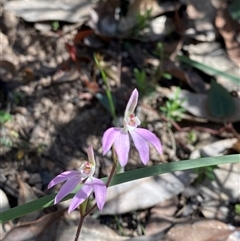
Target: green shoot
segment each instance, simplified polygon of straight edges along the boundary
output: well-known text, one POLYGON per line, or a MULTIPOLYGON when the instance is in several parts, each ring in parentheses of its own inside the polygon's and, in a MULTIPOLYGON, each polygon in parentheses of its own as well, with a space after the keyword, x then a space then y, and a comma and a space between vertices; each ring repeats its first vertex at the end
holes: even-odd
POLYGON ((151 15, 152 9, 147 9, 145 13, 143 14, 138 13, 137 16, 137 24, 134 30, 135 30, 136 35, 137 34, 143 30, 148 27, 149 21, 151 15))
POLYGON ((178 87, 175 92, 174 97, 175 98, 167 100, 166 105, 162 107, 160 107, 160 110, 165 114, 168 119, 175 121, 181 121, 182 115, 186 110, 185 109, 181 107, 181 104, 185 101, 179 99, 180 90, 182 90, 178 87))
POLYGON ((15 104, 19 104, 19 102, 26 96, 21 92, 17 91, 13 91, 12 94, 13 101, 15 104))
POLYGON ((212 166, 208 166, 195 169, 195 171, 198 175, 198 177, 195 182, 198 183, 199 183, 205 179, 206 178, 207 178, 211 181, 215 180, 215 177, 214 170, 219 168, 217 167, 219 166, 214 165, 212 166))
POLYGON ((7 122, 12 120, 12 118, 11 114, 10 114, 7 112, 0 110, 0 124, 3 124, 7 122))
POLYGON ((10 138, 6 137, 1 137, 0 140, 0 146, 2 146, 6 147, 11 148, 13 144, 10 138))
POLYGON ((146 87, 146 74, 145 70, 140 70, 136 68, 134 68, 134 76, 136 80, 137 89, 139 90, 141 94, 144 94, 146 87))
POLYGON ((96 65, 100 72, 104 83, 106 87, 106 93, 109 104, 110 110, 110 112, 115 122, 116 120, 116 113, 114 105, 113 98, 112 96, 110 87, 107 79, 107 75, 104 70, 101 66, 100 61, 100 56, 99 56, 96 54, 94 54, 94 60, 96 65))
POLYGON ((59 21, 53 21, 51 25, 52 25, 52 30, 55 31, 59 30, 60 26, 59 21))
POLYGON ((164 58, 164 47, 162 43, 160 42, 158 42, 158 43, 155 50, 154 49, 154 53, 159 59, 159 64, 156 69, 155 71, 154 78, 156 83, 161 77, 163 77, 168 80, 172 79, 172 75, 170 75, 170 74, 163 71, 163 67, 162 63, 164 58))
POLYGON ((189 132, 188 133, 187 137, 188 143, 193 144, 197 141, 197 137, 196 133, 192 130, 189 132))
POLYGON ((235 209, 235 213, 240 216, 240 204, 235 204, 235 208, 233 209, 235 209))

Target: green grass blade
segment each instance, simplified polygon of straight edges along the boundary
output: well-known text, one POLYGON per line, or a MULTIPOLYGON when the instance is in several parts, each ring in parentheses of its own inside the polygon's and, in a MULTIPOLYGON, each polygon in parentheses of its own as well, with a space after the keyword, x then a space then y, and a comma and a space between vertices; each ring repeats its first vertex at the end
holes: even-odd
MULTIPOLYGON (((240 154, 234 154, 236 155, 231 155, 216 157, 201 158, 197 159, 182 161, 163 164, 159 164, 149 167, 145 167, 138 169, 133 170, 123 173, 115 175, 112 180, 110 186, 112 186, 131 181, 151 176, 153 176, 176 171, 192 169, 209 166, 216 165, 231 163, 240 163, 240 154)), ((56 194, 52 194, 47 196, 13 208, 6 211, 0 213, 0 224, 17 218, 37 210, 48 207, 53 205, 53 200, 56 194)), ((76 191, 75 189, 74 192, 68 195, 64 200, 70 199, 76 191)), ((106 181, 106 177, 101 180, 106 181)))
POLYGON ((183 161, 169 163, 163 164, 159 164, 149 167, 145 167, 119 174, 115 175, 112 181, 110 186, 112 186, 131 181, 151 176, 153 176, 176 171, 192 169, 209 166, 216 165, 218 165, 230 163, 240 163, 240 154, 235 154, 237 155, 229 155, 225 156, 213 157, 201 158, 183 161))
POLYGON ((226 78, 235 83, 240 84, 240 77, 234 76, 222 71, 220 71, 218 70, 203 64, 195 61, 185 56, 178 56, 178 59, 182 62, 200 70, 201 70, 206 73, 216 76, 221 76, 226 78))

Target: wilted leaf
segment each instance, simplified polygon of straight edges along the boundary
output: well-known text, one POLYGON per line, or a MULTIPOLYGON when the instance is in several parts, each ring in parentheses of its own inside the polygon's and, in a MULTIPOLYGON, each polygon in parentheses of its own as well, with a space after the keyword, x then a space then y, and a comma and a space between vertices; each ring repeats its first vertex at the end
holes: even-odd
POLYGON ((107 0, 105 1, 100 1, 96 4, 95 8, 90 11, 90 19, 88 23, 89 26, 93 29, 95 33, 100 34, 106 36, 115 36, 117 32, 117 26, 118 22, 115 16, 116 10, 120 5, 120 2, 117 0, 107 0))
POLYGON ((219 84, 215 81, 212 81, 211 83, 211 87, 208 94, 208 103, 207 101, 209 113, 214 117, 219 118, 219 119, 228 117, 232 115, 233 115, 236 110, 235 102, 234 102, 233 98, 224 87, 219 84))
POLYGON ((163 241, 216 241, 226 241, 227 237, 235 231, 231 229, 230 229, 228 225, 216 220, 203 220, 205 221, 200 221, 193 224, 181 224, 177 225, 170 229, 163 241))
POLYGON ((233 145, 233 149, 239 153, 240 155, 240 140, 239 140, 233 145))
POLYGON ((93 30, 92 29, 88 29, 86 30, 81 30, 74 36, 74 40, 73 40, 75 44, 78 44, 85 38, 93 33, 93 30))
POLYGON ((229 14, 227 2, 223 1, 220 1, 220 6, 217 11, 215 22, 215 25, 220 34, 223 38, 227 52, 229 57, 236 65, 240 67, 240 42, 236 39, 238 38, 238 34, 240 31, 240 25, 238 22, 231 18, 231 15, 229 14))
POLYGON ((165 220, 164 222, 164 217, 173 217, 177 210, 177 208, 179 200, 177 196, 175 196, 165 201, 161 202, 153 207, 154 208, 151 208, 147 223, 145 229, 145 233, 149 235, 152 234, 158 233, 171 226, 171 223, 165 220))
MULTIPOLYGON (((18 176, 17 177, 17 181, 19 185, 19 190, 18 205, 20 205, 29 202, 33 200, 36 200, 37 198, 33 191, 31 187, 18 176)), ((20 218, 19 222, 27 222, 36 220, 36 219, 39 215, 41 211, 40 210, 35 212, 34 212, 24 216, 20 218)))
POLYGON ((163 69, 168 73, 169 73, 176 78, 177 78, 183 81, 187 82, 188 85, 195 91, 199 93, 205 93, 209 87, 209 86, 210 85, 203 81, 202 77, 197 73, 193 71, 189 70, 191 69, 186 70, 177 66, 174 62, 166 60, 164 61, 163 62, 163 69))
POLYGON ((14 64, 6 60, 2 60, 1 58, 0 63, 0 68, 2 68, 13 74, 17 73, 16 72, 16 68, 14 64))
MULTIPOLYGON (((26 223, 14 228, 7 234, 3 240, 4 241, 34 241, 39 240, 39 238, 46 230, 50 228, 53 223, 59 219, 65 210, 66 209, 64 209, 46 215, 33 222, 26 223)), ((48 239, 51 240, 53 239, 48 239)))

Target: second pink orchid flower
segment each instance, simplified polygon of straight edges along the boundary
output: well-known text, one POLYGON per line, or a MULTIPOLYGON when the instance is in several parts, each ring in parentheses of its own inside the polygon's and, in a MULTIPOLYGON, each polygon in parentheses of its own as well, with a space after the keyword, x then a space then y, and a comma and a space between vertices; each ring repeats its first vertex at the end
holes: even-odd
POLYGON ((125 111, 123 123, 123 128, 112 127, 105 131, 102 141, 103 155, 105 155, 110 149, 113 145, 117 154, 119 162, 120 162, 121 166, 125 166, 127 163, 129 154, 130 146, 130 142, 129 133, 131 137, 135 146, 139 153, 142 162, 146 165, 149 160, 149 142, 161 155, 162 151, 162 147, 160 142, 156 135, 151 132, 147 129, 139 128, 138 127, 141 123, 138 117, 134 115, 134 111, 137 105, 138 99, 138 93, 137 89, 134 89, 129 100, 125 111))
POLYGON ((93 150, 91 145, 88 149, 88 162, 83 163, 77 172, 76 170, 66 171, 62 173, 57 176, 49 183, 48 188, 50 188, 60 183, 65 182, 59 191, 55 198, 54 204, 58 203, 66 196, 76 188, 78 184, 83 183, 83 186, 77 192, 73 198, 70 204, 68 211, 70 213, 75 209, 88 198, 94 190, 97 205, 100 210, 102 210, 106 200, 107 190, 105 183, 101 180, 97 178, 93 177, 95 170, 95 160, 93 150))

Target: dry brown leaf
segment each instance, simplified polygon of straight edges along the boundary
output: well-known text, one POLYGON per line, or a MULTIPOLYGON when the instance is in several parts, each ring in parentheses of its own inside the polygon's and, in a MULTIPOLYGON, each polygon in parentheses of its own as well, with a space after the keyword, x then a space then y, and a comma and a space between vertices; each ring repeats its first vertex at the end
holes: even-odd
POLYGON ((117 32, 117 26, 118 22, 115 16, 115 12, 116 8, 120 6, 120 2, 117 0, 107 0, 105 1, 99 1, 95 8, 91 10, 90 15, 90 19, 88 23, 89 25, 94 31, 96 33, 103 36, 115 36, 117 32))
POLYGON ((232 229, 230 229, 228 225, 216 220, 203 220, 205 221, 200 221, 193 224, 180 224, 175 226, 171 229, 170 229, 165 238, 164 241, 217 241, 226 241, 226 240, 230 234, 231 234, 236 231, 232 229))
MULTIPOLYGON (((18 205, 24 204, 31 201, 36 200, 37 198, 32 189, 26 182, 24 182, 20 176, 17 176, 16 178, 19 186, 19 190, 18 205)), ((41 211, 35 211, 37 212, 33 212, 21 217, 19 220, 20 223, 34 221, 39 215, 41 211)))
POLYGON ((231 60, 237 65, 240 66, 240 44, 237 40, 237 36, 240 32, 240 24, 236 21, 232 19, 230 14, 228 10, 226 1, 221 1, 220 4, 221 2, 219 9, 217 10, 217 14, 215 20, 215 24, 221 36, 223 37, 228 55, 231 60))
POLYGON ((7 60, 0 59, 0 68, 2 68, 7 71, 14 75, 16 73, 16 69, 15 65, 7 60))
POLYGON ((240 152, 240 140, 239 140, 234 144, 233 149, 236 150, 239 154, 240 152))
POLYGON ((176 65, 174 62, 170 61, 164 61, 163 64, 163 68, 165 72, 167 72, 176 78, 177 78, 183 81, 187 82, 187 83, 192 89, 198 93, 206 93, 210 86, 205 82, 203 80, 197 73, 189 70, 190 71, 187 71, 177 66, 176 65))
POLYGON ((150 212, 149 219, 146 226, 145 231, 146 234, 149 235, 160 232, 171 226, 171 223, 165 220, 164 221, 164 217, 173 217, 176 211, 177 211, 178 200, 179 199, 175 196, 170 199, 161 202, 152 208, 150 212))
POLYGON ((78 44, 83 41, 83 39, 87 37, 93 33, 93 30, 91 29, 87 29, 85 30, 79 30, 78 32, 74 37, 73 42, 76 44, 78 44))
MULTIPOLYGON (((62 210, 57 211, 46 215, 33 222, 26 223, 14 228, 7 234, 3 240, 4 241, 34 241, 39 240, 39 238, 47 229, 51 228, 50 226, 61 217, 61 216, 65 210, 66 209, 62 209, 62 210)), ((49 236, 49 240, 53 240, 50 238, 49 236)))

